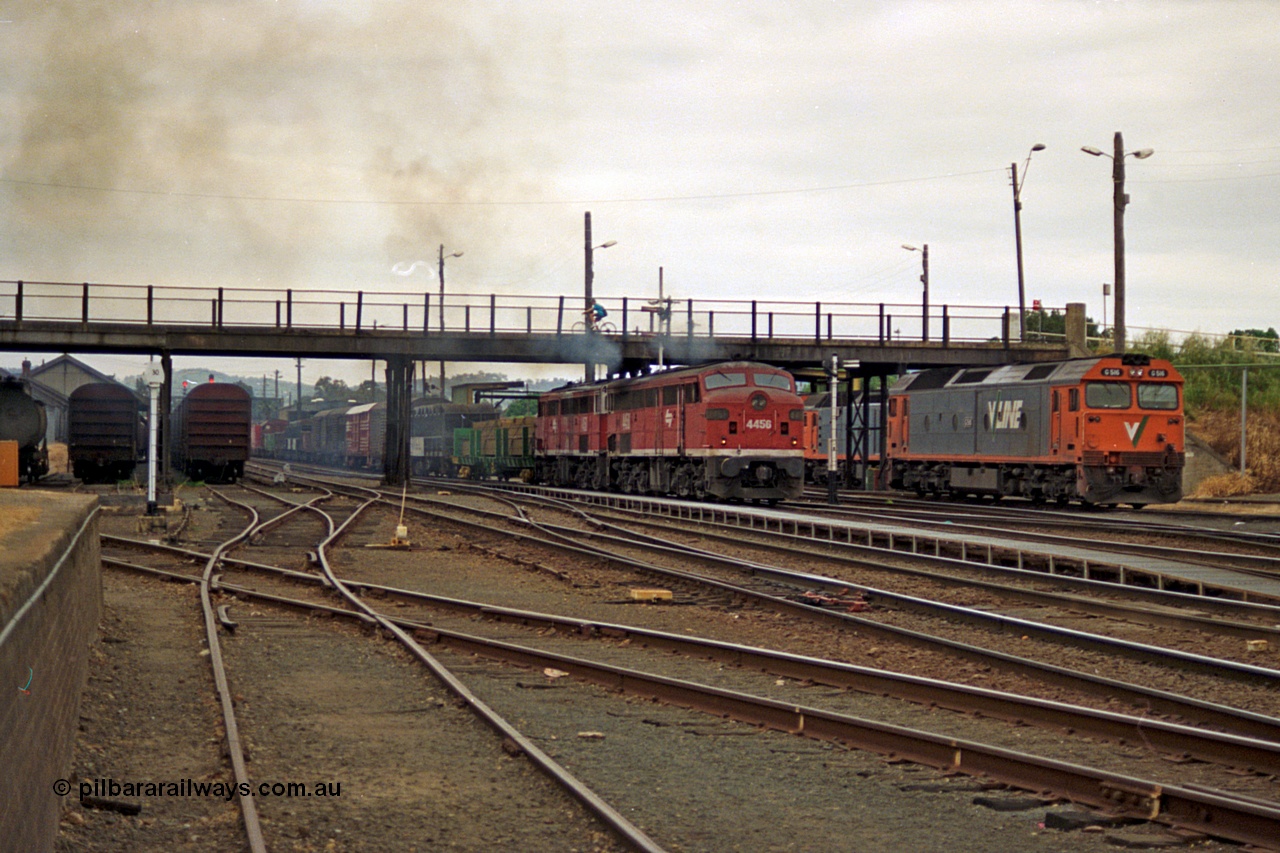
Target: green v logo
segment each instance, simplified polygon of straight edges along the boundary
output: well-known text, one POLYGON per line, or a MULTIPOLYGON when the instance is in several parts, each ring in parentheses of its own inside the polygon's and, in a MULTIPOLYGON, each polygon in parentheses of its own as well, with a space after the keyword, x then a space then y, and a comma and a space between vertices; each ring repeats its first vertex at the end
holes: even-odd
POLYGON ((1144 416, 1140 422, 1134 423, 1125 421, 1124 426, 1134 448, 1137 447, 1149 419, 1149 416, 1144 416))

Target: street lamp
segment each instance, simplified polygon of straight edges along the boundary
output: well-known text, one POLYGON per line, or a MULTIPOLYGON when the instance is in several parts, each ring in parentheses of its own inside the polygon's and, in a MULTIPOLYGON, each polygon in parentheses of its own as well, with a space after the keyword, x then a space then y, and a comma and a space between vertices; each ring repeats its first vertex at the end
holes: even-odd
POLYGON ((929 339, 929 319, 928 315, 929 289, 928 244, 923 244, 922 250, 910 244, 902 244, 902 248, 909 251, 921 251, 923 271, 920 279, 923 285, 922 298, 922 340, 926 343, 929 339))
POLYGON ((1046 146, 1041 143, 1037 143, 1032 146, 1024 163, 1022 179, 1019 181, 1017 163, 1011 163, 1011 171, 1014 203, 1016 252, 1019 302, 1019 340, 1025 340, 1025 293, 1020 215, 1021 207, 1020 194, 1029 166, 1032 152, 1044 150, 1046 146))
MULTIPOLYGON (((584 320, 587 320, 594 306, 593 285, 594 278, 593 261, 594 250, 608 248, 616 245, 616 241, 610 240, 598 245, 592 245, 592 235, 591 216, 590 212, 585 212, 584 219, 585 279, 585 301, 584 320)), ((595 378, 595 364, 590 361, 584 362, 585 381, 592 382, 595 378)), ((594 324, 586 321, 584 325, 589 336, 594 334, 594 324)))
MULTIPOLYGON (((440 293, 439 304, 439 329, 442 334, 445 329, 445 321, 444 314, 445 294, 444 263, 446 257, 453 258, 461 257, 464 252, 458 251, 446 256, 444 252, 445 247, 442 243, 439 248, 438 271, 440 293)), ((442 358, 440 362, 440 394, 442 403, 445 399, 445 362, 442 358)))
POLYGON ((1114 136, 1114 154, 1107 154, 1102 150, 1089 146, 1082 147, 1082 151, 1093 156, 1106 156, 1113 160, 1114 254, 1115 301, 1114 308, 1114 348, 1116 353, 1121 354, 1125 351, 1125 271, 1123 217, 1129 198, 1124 191, 1125 173, 1124 158, 1130 156, 1143 160, 1154 154, 1153 149, 1147 148, 1124 153, 1122 134, 1117 131, 1114 136))

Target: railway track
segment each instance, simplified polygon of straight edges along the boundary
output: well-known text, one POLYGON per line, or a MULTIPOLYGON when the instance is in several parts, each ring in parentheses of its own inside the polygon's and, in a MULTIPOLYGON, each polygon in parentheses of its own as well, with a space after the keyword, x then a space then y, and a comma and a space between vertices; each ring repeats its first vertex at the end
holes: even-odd
POLYGON ((1011 530, 1034 530, 1107 534, 1107 541, 1144 540, 1160 537, 1199 551, 1222 548, 1280 558, 1280 516, 1188 509, 1166 510, 1147 509, 1138 514, 1116 510, 1073 510, 1035 506, 1028 503, 955 502, 919 499, 905 494, 854 492, 840 492, 838 506, 828 504, 825 493, 810 488, 802 501, 789 504, 793 508, 851 518, 881 517, 886 516, 928 524, 978 525, 1011 530))
MULTIPOLYGON (((880 751, 958 772, 990 774, 995 763, 1002 765, 1001 779, 1022 774, 1025 783, 1034 778, 1040 786, 1057 765, 1005 750, 870 722, 812 707, 798 707, 793 703, 750 696, 723 688, 702 689, 678 679, 649 676, 635 670, 585 662, 580 658, 530 650, 527 646, 499 643, 410 622, 406 625, 442 644, 469 653, 546 668, 553 666, 584 679, 614 688, 623 683, 635 695, 661 699, 722 714, 727 706, 737 708, 733 716, 744 721, 880 751), (940 751, 943 743, 952 744, 943 763, 940 751)), ((1073 771, 1069 780, 1059 777, 1056 785, 1078 799, 1084 787, 1092 791, 1093 803, 1117 806, 1117 798, 1137 803, 1145 796, 1149 806, 1154 787, 1123 776, 1073 771)), ((1213 818, 1228 821, 1234 826, 1246 827, 1261 818, 1256 804, 1215 795, 1213 818)), ((1204 793, 1174 790, 1162 800, 1172 815, 1194 808, 1205 814, 1204 793)), ((523 614, 508 614, 517 621, 530 618, 523 614)), ((329 579, 335 586, 342 582, 331 575, 329 579)))
MULTIPOLYGON (((234 536, 217 544, 211 553, 178 552, 149 542, 109 536, 104 538, 104 565, 176 578, 198 585, 204 605, 204 619, 217 693, 224 712, 224 724, 242 810, 245 835, 251 850, 267 850, 252 786, 244 767, 241 730, 234 708, 238 701, 231 689, 218 634, 254 626, 278 626, 280 621, 256 612, 239 620, 229 611, 233 605, 225 597, 219 605, 213 599, 237 588, 227 580, 228 566, 238 567, 242 564, 230 561, 227 552, 238 543, 252 541, 259 553, 296 556, 310 550, 310 558, 323 569, 326 564, 326 549, 360 519, 373 502, 366 500, 358 506, 348 499, 334 513, 317 508, 321 502, 344 502, 329 492, 319 491, 298 501, 250 488, 241 490, 249 500, 241 501, 227 495, 231 489, 215 492, 215 496, 249 515, 252 521, 234 536), (202 574, 156 567, 154 558, 146 565, 121 559, 120 552, 161 554, 170 561, 203 562, 202 574), (264 504, 275 504, 277 509, 282 502, 287 508, 260 522, 264 504)), ((525 756, 561 788, 584 805, 628 849, 657 851, 661 848, 519 732, 475 697, 460 680, 426 653, 411 636, 375 613, 333 580, 328 588, 346 592, 349 607, 331 607, 326 611, 333 614, 359 614, 371 624, 389 631, 489 727, 498 732, 504 743, 517 745, 513 753, 525 756)), ((240 655, 247 655, 250 647, 240 646, 240 655)), ((270 600, 270 594, 259 594, 260 599, 270 600)))
MULTIPOLYGON (((704 574, 669 568, 672 560, 685 565, 697 563, 730 571, 727 580, 715 585, 717 592, 743 596, 756 589, 763 598, 792 600, 817 588, 827 594, 858 593, 865 599, 899 611, 908 609, 997 628, 1066 639, 1074 646, 1090 646, 1147 660, 1177 660, 1182 667, 1222 673, 1265 684, 1273 683, 1279 674, 1267 668, 1168 649, 1136 647, 1129 643, 989 612, 866 586, 848 577, 784 568, 744 557, 729 557, 687 544, 672 543, 671 534, 681 531, 695 538, 709 538, 699 525, 684 526, 668 518, 647 524, 662 526, 663 536, 642 535, 613 524, 606 531, 596 515, 587 516, 587 522, 571 526, 531 521, 524 516, 512 516, 467 507, 464 514, 482 516, 487 524, 506 520, 531 525, 565 543, 563 547, 572 549, 591 539, 604 544, 591 550, 608 558, 632 551, 641 557, 657 554, 667 558, 668 567, 645 563, 645 569, 669 580, 684 581, 695 588, 713 579, 704 574)), ((1085 612, 1125 621, 1178 629, 1190 634, 1183 642, 1188 648, 1202 648, 1206 634, 1234 638, 1280 636, 1273 623, 1280 620, 1280 609, 1243 604, 1224 604, 1221 609, 1256 620, 1252 622, 1208 618, 1198 613, 1178 613, 1170 608, 1180 602, 1176 596, 1153 594, 1140 604, 1094 601, 1078 596, 1042 592, 961 577, 947 577, 933 573, 896 569, 936 583, 944 580, 968 590, 980 589, 1003 598, 1074 613, 1085 612)), ((838 556, 817 555, 810 549, 764 542, 761 547, 790 553, 824 566, 843 561, 838 556)), ((741 550, 751 546, 742 536, 732 539, 726 533, 719 540, 741 550)), ((864 567, 870 561, 851 559, 844 562, 864 567)), ((552 510, 567 513, 581 512, 560 505, 552 510)), ((464 524, 466 517, 442 515, 464 524)), ((627 520, 636 526, 636 517, 627 520)), ((1246 649, 1242 642, 1233 646, 1246 649)))
MULTIPOLYGON (((487 527, 491 529, 495 527, 494 520, 488 519, 478 523, 478 526, 483 527, 487 527)), ((570 534, 573 537, 581 538, 581 531, 576 531, 570 534)), ((469 508, 468 513, 473 512, 469 508)), ((436 515, 437 520, 441 517, 436 515)), ((527 617, 519 617, 522 618, 529 618, 527 617)))
MULTIPOLYGON (((988 572, 999 576, 976 578, 971 570, 948 575, 933 569, 972 569, 966 562, 913 553, 909 559, 896 552, 804 537, 800 533, 751 528, 747 533, 715 516, 673 517, 664 513, 659 519, 646 521, 644 512, 615 510, 597 505, 590 507, 591 517, 559 500, 531 497, 522 499, 567 515, 587 519, 572 526, 543 526, 544 531, 570 542, 603 538, 601 518, 620 520, 607 534, 609 547, 639 549, 639 553, 675 554, 685 563, 704 563, 733 570, 735 585, 743 575, 767 585, 761 591, 768 595, 794 596, 816 589, 838 593, 853 590, 894 610, 913 610, 987 625, 1006 631, 1067 637, 1073 645, 1095 645, 1109 652, 1180 660, 1180 666, 1234 674, 1242 679, 1270 683, 1276 675, 1269 667, 1255 665, 1269 656, 1249 652, 1249 641, 1261 640, 1270 648, 1279 634, 1280 610, 1274 606, 1207 599, 1148 589, 1117 589, 1098 582, 1058 576, 1046 584, 1035 573, 1001 568, 988 572), (1120 629, 1133 625, 1179 631, 1184 656, 1175 650, 1132 648, 1120 629), (1086 618, 1106 617, 1105 626, 1094 630, 1121 634, 1116 643, 1080 634, 1065 627, 1042 626, 1041 622, 1079 622, 1082 613, 1086 618), (716 540, 720 553, 670 542, 671 534, 682 531, 692 540, 716 540), (863 579, 868 573, 879 578, 911 578, 916 585, 895 584, 896 591, 876 588, 863 579), (1019 604, 1038 608, 1035 622, 992 611, 1013 612, 1019 604), (785 554, 797 568, 762 563, 760 553, 785 554), (1214 647, 1224 660, 1202 657, 1207 637, 1217 637, 1214 647), (941 584, 961 590, 962 594, 940 598, 933 588, 941 584), (633 531, 636 527, 662 530, 658 539, 633 531), (974 613, 973 594, 977 590, 986 596, 974 613), (725 557, 735 549, 746 556, 725 557)), ((507 515, 468 508, 463 512, 485 518, 485 524, 510 519, 507 515)), ((1180 638, 1166 631, 1161 642, 1177 646, 1180 638)), ((502 501, 513 501, 509 496, 488 491, 502 501)), ((681 572, 665 572, 665 577, 680 578, 681 572)), ((704 579, 700 576, 689 578, 695 584, 704 579)), ((470 520, 452 516, 462 524, 470 520)))
MULTIPOLYGON (((1185 753, 1201 760, 1251 772, 1280 773, 1280 722, 1240 714, 1234 728, 1255 728, 1262 737, 1242 737, 1024 697, 771 650, 636 627, 472 602, 369 582, 341 580, 348 589, 383 600, 400 601, 429 612, 424 617, 397 616, 392 623, 422 633, 440 643, 476 641, 476 637, 439 628, 440 613, 460 614, 466 622, 477 616, 495 623, 518 625, 535 631, 549 628, 564 636, 597 641, 633 641, 640 646, 759 670, 780 677, 902 699, 919 704, 1119 742, 1142 740, 1168 754, 1185 753)), ((264 591, 246 583, 219 582, 219 587, 240 596, 305 609, 318 609, 362 620, 359 612, 337 608, 316 601, 264 591)), ((334 587, 330 577, 263 564, 224 558, 224 562, 259 576, 277 576, 303 588, 334 587)), ((112 540, 112 545, 162 551, 190 558, 203 556, 198 552, 134 541, 112 540)), ((111 566, 139 571, 162 571, 108 557, 111 566)), ((171 571, 162 575, 175 580, 192 581, 191 575, 171 571)))

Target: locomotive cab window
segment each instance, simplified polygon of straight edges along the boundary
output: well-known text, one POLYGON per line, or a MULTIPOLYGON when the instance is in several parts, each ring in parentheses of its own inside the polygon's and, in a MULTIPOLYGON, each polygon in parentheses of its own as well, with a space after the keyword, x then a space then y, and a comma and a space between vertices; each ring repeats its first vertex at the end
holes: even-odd
POLYGON ((1178 393, 1176 385, 1165 383, 1139 383, 1137 392, 1138 406, 1143 409, 1166 410, 1176 410, 1178 406, 1178 393))
POLYGON ((1069 391, 1069 410, 1073 412, 1080 410, 1080 396, 1078 388, 1071 388, 1069 391))
POLYGON ((704 380, 707 390, 713 390, 726 387, 742 386, 746 386, 746 373, 736 372, 730 373, 715 373, 707 375, 704 380))
POLYGON ((1130 384, 1121 382, 1088 382, 1086 386, 1085 401, 1087 406, 1091 408, 1112 409, 1126 409, 1130 407, 1132 400, 1130 384))
POLYGON ((764 373, 757 373, 753 375, 753 384, 760 387, 773 387, 788 391, 792 391, 792 382, 791 377, 778 374, 764 373))

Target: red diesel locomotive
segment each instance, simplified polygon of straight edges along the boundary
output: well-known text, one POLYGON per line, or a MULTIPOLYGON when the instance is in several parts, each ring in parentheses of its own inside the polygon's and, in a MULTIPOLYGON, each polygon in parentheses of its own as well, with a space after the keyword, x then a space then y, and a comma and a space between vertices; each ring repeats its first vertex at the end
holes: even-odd
POLYGON ((770 503, 800 497, 804 483, 804 457, 801 445, 804 409, 791 375, 777 368, 750 362, 734 362, 672 370, 642 377, 563 387, 541 395, 536 430, 536 480, 557 485, 687 497, 749 500, 770 503))
POLYGON ((1037 500, 1079 500, 1087 504, 1128 504, 1135 506, 1179 501, 1185 448, 1182 377, 1168 361, 1127 353, 1034 365, 1023 364, 992 368, 948 368, 928 370, 902 377, 890 391, 883 476, 888 487, 932 494, 1022 496, 1037 500))

